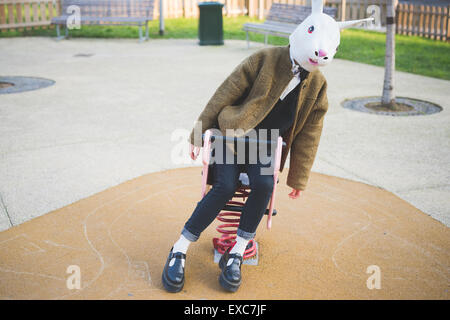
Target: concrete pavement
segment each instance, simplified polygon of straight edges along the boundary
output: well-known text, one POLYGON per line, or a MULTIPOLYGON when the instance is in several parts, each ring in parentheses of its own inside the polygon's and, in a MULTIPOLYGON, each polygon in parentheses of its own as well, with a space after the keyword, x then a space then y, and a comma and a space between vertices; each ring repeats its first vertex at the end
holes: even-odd
MULTIPOLYGON (((174 131, 189 132, 195 120, 217 87, 239 62, 261 45, 253 44, 249 51, 244 41, 226 41, 225 46, 213 47, 198 46, 195 40, 153 40, 140 44, 134 40, 78 39, 57 42, 48 38, 0 38, 0 73, 5 76, 21 75, 47 78, 57 81, 54 86, 39 90, 0 96, 0 197, 0 230, 4 230, 141 175, 166 169, 196 165, 201 162, 173 163, 171 156, 173 151, 171 137, 174 131), (81 54, 94 54, 89 57, 75 56, 81 54)), ((328 97, 330 105, 313 171, 363 182, 386 189, 448 226, 450 225, 450 169, 450 115, 448 97, 450 82, 401 72, 396 73, 396 95, 426 100, 439 104, 445 110, 435 115, 398 118, 358 113, 342 108, 340 104, 345 98, 380 95, 383 81, 383 68, 336 59, 331 65, 323 70, 329 85, 328 97)))
POLYGON ((165 170, 141 176, 0 233, 0 299, 208 299, 238 299, 242 300, 295 299, 449 299, 448 285, 450 258, 448 251, 450 244, 449 229, 388 191, 365 184, 313 172, 307 189, 300 199, 293 200, 288 197, 289 189, 286 184, 287 171, 281 173, 275 206, 278 213, 273 219, 272 230, 266 230, 266 217, 259 226, 255 239, 259 245, 258 266, 242 265, 242 284, 236 293, 225 292, 218 283, 220 270, 214 262, 212 238, 219 235, 215 228, 221 223, 215 221, 202 234, 199 240, 190 246, 186 260, 186 278, 183 290, 175 294, 166 292, 160 279, 168 253, 200 197, 201 182, 198 167, 165 170), (79 275, 79 288, 70 286, 79 275))

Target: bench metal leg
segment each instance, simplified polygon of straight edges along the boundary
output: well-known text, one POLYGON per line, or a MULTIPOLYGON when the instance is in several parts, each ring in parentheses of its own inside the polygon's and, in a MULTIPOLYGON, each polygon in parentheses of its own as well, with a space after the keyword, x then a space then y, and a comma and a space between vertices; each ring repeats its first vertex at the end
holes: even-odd
POLYGON ((148 21, 145 25, 145 36, 142 35, 142 24, 139 25, 139 42, 144 42, 142 41, 148 40, 148 21))
POLYGON ((247 45, 248 50, 250 47, 249 35, 248 31, 246 31, 246 35, 247 45))
POLYGON ((139 25, 139 42, 142 42, 149 39, 149 31, 148 20, 145 24, 145 36, 143 36, 142 24, 139 25))
POLYGON ((139 25, 139 42, 143 42, 145 39, 143 38, 142 29, 142 25, 139 25))
POLYGON ((268 42, 268 35, 266 32, 264 42, 265 46, 267 46, 268 42))
POLYGON ((62 36, 61 37, 60 26, 59 24, 56 24, 56 31, 57 35, 56 40, 59 40, 57 41, 67 38, 68 34, 68 29, 66 26, 65 34, 66 35, 62 36))

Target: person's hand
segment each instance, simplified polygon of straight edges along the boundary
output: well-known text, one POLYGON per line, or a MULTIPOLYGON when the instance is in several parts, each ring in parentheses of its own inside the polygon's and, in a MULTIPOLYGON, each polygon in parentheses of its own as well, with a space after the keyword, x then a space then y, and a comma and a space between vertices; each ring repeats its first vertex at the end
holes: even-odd
POLYGON ((190 145, 190 156, 192 160, 196 160, 196 159, 198 156, 200 151, 200 147, 192 145, 191 143, 190 145))
POLYGON ((291 193, 289 193, 289 197, 292 199, 296 199, 300 196, 301 190, 292 189, 291 193))

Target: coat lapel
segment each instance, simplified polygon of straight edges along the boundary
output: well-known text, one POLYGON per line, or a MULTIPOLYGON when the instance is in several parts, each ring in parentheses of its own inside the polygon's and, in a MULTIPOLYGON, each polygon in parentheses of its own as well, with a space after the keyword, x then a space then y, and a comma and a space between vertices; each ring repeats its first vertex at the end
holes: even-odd
MULTIPOLYGON (((282 156, 280 169, 282 170, 283 168, 294 137, 294 132, 297 131, 297 127, 298 117, 300 112, 301 106, 304 100, 304 93, 309 81, 312 76, 311 71, 306 78, 307 79, 303 79, 299 85, 301 86, 297 103, 296 112, 293 123, 289 130, 285 133, 283 137, 283 141, 286 142, 286 147, 282 151, 282 156)), ((275 81, 278 86, 277 91, 278 97, 280 96, 292 78, 293 74, 291 68, 292 70, 292 64, 290 58, 289 45, 282 48, 282 53, 280 57, 279 65, 280 65, 279 71, 275 77, 275 81)))
MULTIPOLYGON (((291 80, 293 76, 292 69, 292 64, 290 58, 289 45, 282 48, 282 52, 280 56, 280 60, 278 63, 277 73, 274 75, 273 80, 276 85, 276 89, 273 97, 279 98, 288 84, 291 80)), ((307 79, 303 79, 301 83, 302 89, 306 86, 308 82, 311 77, 311 71, 306 78, 307 79)), ((302 99, 299 96, 299 104, 302 99)), ((302 90, 300 90, 301 95, 302 90)), ((275 102, 279 100, 277 99, 275 102)))
POLYGON ((279 68, 275 69, 279 72, 274 76, 274 81, 277 85, 277 89, 276 96, 280 97, 282 93, 288 84, 291 80, 293 76, 292 69, 291 71, 292 66, 290 58, 289 50, 289 46, 282 47, 282 53, 280 56, 280 61, 278 62, 279 68))

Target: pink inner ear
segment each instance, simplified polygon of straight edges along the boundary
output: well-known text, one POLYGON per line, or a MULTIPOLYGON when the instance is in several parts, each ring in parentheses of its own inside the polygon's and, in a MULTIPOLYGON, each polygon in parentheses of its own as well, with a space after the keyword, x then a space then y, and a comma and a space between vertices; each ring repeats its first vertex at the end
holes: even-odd
POLYGON ((324 51, 320 49, 319 52, 319 57, 322 57, 327 55, 327 52, 324 51))

